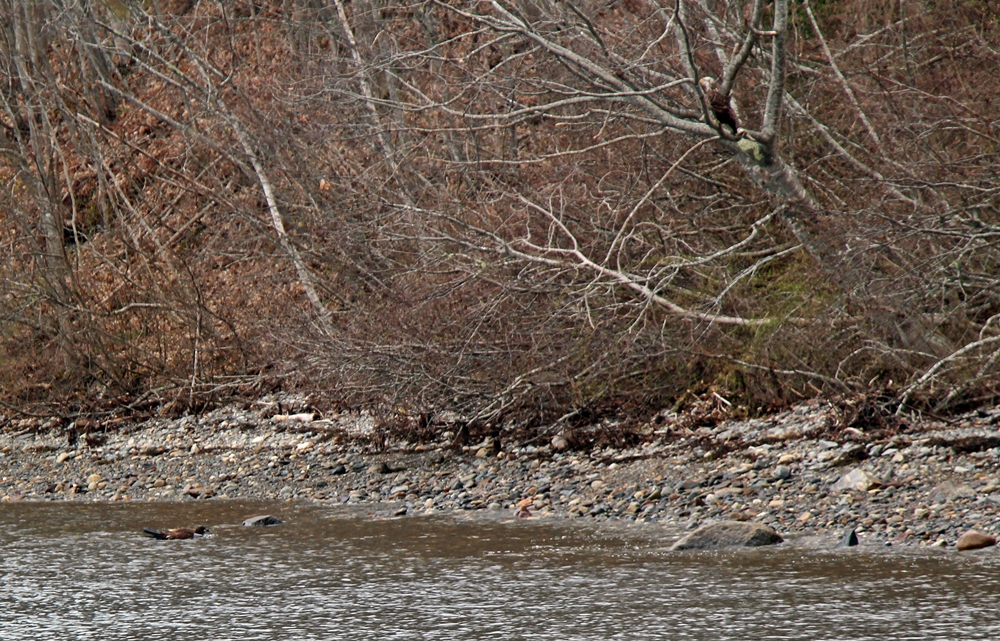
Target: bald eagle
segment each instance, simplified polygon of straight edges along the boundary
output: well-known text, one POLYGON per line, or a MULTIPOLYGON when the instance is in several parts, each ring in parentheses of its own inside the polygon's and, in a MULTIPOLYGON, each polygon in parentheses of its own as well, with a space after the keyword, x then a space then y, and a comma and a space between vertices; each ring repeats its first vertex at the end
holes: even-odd
POLYGON ((701 78, 699 84, 705 93, 708 104, 719 123, 728 126, 734 134, 738 134, 742 133, 742 129, 735 111, 731 102, 731 97, 727 94, 723 95, 717 88, 715 79, 709 76, 701 78))

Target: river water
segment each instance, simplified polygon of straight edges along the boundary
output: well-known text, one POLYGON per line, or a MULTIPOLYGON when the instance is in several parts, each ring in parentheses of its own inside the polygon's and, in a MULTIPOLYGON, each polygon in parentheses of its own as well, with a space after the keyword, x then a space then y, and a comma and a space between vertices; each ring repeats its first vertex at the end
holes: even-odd
POLYGON ((795 640, 1000 639, 1000 551, 974 553, 894 548, 815 549, 800 542, 768 549, 708 553, 670 552, 657 526, 590 528, 573 522, 514 521, 503 518, 379 518, 370 514, 309 506, 211 501, 200 503, 93 504, 6 504, 0 507, 0 637, 3 641, 56 639, 323 640, 543 639, 556 641, 622 639, 795 640), (160 542, 141 536, 141 528, 207 524, 213 533, 202 540, 160 542), (274 528, 241 528, 241 519, 260 513, 276 514, 288 523, 274 528))

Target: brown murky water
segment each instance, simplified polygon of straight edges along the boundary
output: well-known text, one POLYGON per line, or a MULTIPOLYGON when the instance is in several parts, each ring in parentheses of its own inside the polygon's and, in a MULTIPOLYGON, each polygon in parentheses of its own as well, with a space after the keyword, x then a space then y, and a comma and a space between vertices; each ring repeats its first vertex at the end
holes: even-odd
POLYGON ((709 640, 1000 639, 1000 554, 994 550, 960 555, 954 552, 880 549, 814 550, 795 545, 765 550, 718 553, 672 553, 655 537, 656 529, 591 530, 575 524, 492 520, 419 519, 379 520, 362 513, 281 504, 201 503, 114 505, 0 505, 0 640, 66 639, 315 640, 364 639, 496 639, 511 640, 700 639, 709 640), (165 527, 200 524, 210 525, 214 535, 197 541, 159 542, 140 536, 142 526, 165 527), (276 513, 288 523, 275 528, 242 528, 241 519, 259 513, 276 513))

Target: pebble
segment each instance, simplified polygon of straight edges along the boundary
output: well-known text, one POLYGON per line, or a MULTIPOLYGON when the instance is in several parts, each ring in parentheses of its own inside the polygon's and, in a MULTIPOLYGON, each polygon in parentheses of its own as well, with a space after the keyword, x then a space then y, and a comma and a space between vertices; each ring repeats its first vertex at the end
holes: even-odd
MULTIPOLYGON (((413 445, 395 440, 373 448, 369 440, 325 440, 326 433, 370 435, 371 418, 349 413, 305 421, 272 421, 265 409, 223 408, 200 417, 152 419, 143 425, 108 431, 105 444, 64 451, 65 437, 55 429, 46 432, 16 419, 0 432, 0 452, 18 452, 17 456, 0 456, 0 501, 175 500, 224 496, 236 499, 283 499, 324 503, 363 503, 384 514, 410 514, 447 510, 507 510, 524 518, 625 519, 692 530, 713 520, 759 523, 786 532, 827 533, 852 525, 875 545, 891 541, 909 545, 956 540, 962 523, 990 529, 1000 522, 1000 481, 991 468, 998 451, 955 451, 946 444, 957 439, 995 433, 995 427, 973 415, 954 424, 968 427, 915 423, 908 432, 877 443, 866 443, 862 431, 844 432, 839 441, 816 439, 830 423, 829 407, 813 403, 765 420, 721 421, 716 427, 694 427, 691 438, 653 434, 633 447, 603 447, 592 451, 560 449, 551 441, 527 445, 504 441, 504 448, 485 440, 462 451, 451 448, 451 439, 413 445), (853 482, 844 487, 837 484, 853 473, 853 482), (701 444, 726 441, 726 448, 701 444), (833 467, 848 461, 848 470, 833 467)), ((283 402, 289 416, 310 413, 283 402)))

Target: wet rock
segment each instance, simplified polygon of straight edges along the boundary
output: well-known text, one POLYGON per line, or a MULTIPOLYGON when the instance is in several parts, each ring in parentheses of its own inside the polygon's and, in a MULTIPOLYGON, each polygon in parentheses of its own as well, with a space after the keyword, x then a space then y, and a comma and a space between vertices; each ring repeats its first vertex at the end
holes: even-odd
POLYGON ((846 491, 853 490, 866 492, 880 485, 881 481, 876 477, 860 469, 856 469, 844 475, 831 487, 832 491, 846 491))
POLYGON ((945 481, 934 487, 928 494, 928 500, 936 503, 952 501, 962 498, 974 498, 976 494, 975 490, 969 486, 964 484, 956 484, 950 481, 945 481))
POLYGON ((975 550, 984 548, 996 545, 996 538, 992 535, 973 530, 969 530, 961 535, 956 542, 956 549, 960 551, 975 550))
POLYGON ((777 544, 783 541, 782 537, 770 527, 757 523, 734 521, 722 521, 701 526, 672 545, 671 550, 702 550, 719 549, 735 547, 753 547, 777 544))
POLYGON ((859 545, 859 540, 855 529, 851 529, 851 530, 847 532, 837 545, 838 548, 843 547, 853 547, 859 545))

